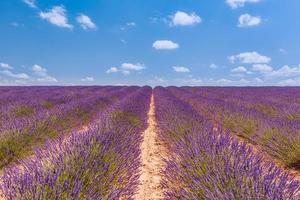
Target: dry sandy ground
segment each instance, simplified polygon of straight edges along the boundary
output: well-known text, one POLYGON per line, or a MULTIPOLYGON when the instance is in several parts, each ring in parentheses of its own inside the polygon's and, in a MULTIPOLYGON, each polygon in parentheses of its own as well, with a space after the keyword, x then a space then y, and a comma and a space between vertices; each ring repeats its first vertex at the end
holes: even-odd
POLYGON ((141 161, 142 163, 140 168, 141 174, 139 179, 140 183, 137 194, 133 197, 137 200, 150 200, 163 199, 163 190, 160 184, 162 177, 162 171, 165 167, 165 164, 162 158, 166 158, 166 150, 163 145, 159 140, 157 133, 158 133, 156 125, 155 116, 155 107, 153 94, 151 98, 150 109, 148 115, 148 127, 143 134, 143 141, 140 146, 141 150, 141 161))

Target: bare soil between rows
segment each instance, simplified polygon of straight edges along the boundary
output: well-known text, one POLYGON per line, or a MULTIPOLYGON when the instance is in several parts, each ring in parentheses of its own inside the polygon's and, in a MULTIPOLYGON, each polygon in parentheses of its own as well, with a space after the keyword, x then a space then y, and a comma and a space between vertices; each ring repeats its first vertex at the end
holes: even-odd
POLYGON ((156 122, 155 117, 155 107, 154 98, 152 94, 151 99, 150 107, 148 115, 148 128, 144 131, 143 136, 143 140, 140 147, 141 151, 141 165, 140 170, 141 174, 139 180, 140 183, 136 194, 133 199, 140 200, 151 200, 164 199, 164 190, 161 185, 161 181, 163 176, 162 171, 166 168, 164 160, 167 156, 166 149, 162 141, 159 140, 158 133, 159 133, 156 122))

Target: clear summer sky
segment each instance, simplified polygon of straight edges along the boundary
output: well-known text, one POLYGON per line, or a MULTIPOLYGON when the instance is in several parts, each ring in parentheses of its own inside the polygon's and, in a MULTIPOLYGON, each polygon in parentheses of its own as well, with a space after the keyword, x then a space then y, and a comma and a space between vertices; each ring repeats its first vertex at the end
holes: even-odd
POLYGON ((300 0, 84 0, 0 0, 0 85, 153 85, 178 85, 250 86, 279 85, 300 85, 300 0))

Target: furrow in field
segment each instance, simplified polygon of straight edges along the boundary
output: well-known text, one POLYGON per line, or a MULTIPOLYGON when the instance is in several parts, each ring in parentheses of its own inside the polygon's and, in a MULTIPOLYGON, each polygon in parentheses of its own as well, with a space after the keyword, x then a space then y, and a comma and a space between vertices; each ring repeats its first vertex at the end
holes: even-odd
POLYGON ((158 131, 155 116, 155 110, 154 97, 152 93, 149 113, 148 114, 148 127, 143 134, 143 141, 140 146, 141 152, 141 165, 140 170, 141 174, 139 180, 140 183, 137 194, 135 195, 135 199, 140 200, 148 200, 163 199, 164 195, 163 194, 164 192, 161 186, 162 174, 163 169, 165 168, 165 164, 163 160, 166 156, 166 150, 163 144, 159 139, 158 135, 158 131))

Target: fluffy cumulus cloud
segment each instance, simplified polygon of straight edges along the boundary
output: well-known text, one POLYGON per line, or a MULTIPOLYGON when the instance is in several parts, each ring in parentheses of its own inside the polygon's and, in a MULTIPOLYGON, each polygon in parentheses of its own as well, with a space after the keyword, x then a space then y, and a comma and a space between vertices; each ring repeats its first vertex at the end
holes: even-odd
POLYGON ((299 76, 300 74, 300 64, 299 66, 291 67, 287 65, 284 66, 276 70, 271 71, 265 74, 265 76, 269 77, 270 78, 274 78, 279 77, 277 78, 288 77, 292 77, 299 76))
POLYGON ((216 82, 221 85, 227 85, 232 83, 233 81, 229 79, 222 78, 222 79, 217 80, 216 82))
POLYGON ((137 26, 137 24, 135 22, 131 21, 129 22, 128 22, 120 27, 121 32, 122 31, 125 31, 129 29, 130 28, 137 26))
POLYGON ((11 78, 26 80, 30 79, 30 77, 25 73, 14 73, 8 70, 4 70, 3 72, 2 70, 2 74, 11 78))
POLYGON ((108 74, 120 72, 124 74, 124 75, 128 75, 133 71, 140 71, 145 69, 146 68, 144 64, 136 63, 137 64, 127 63, 122 63, 120 67, 113 67, 109 68, 106 72, 108 74))
POLYGON ((128 26, 132 26, 130 27, 136 26, 136 23, 134 22, 127 22, 126 25, 128 26))
POLYGON ((218 80, 214 81, 215 80, 210 81, 209 85, 227 86, 256 86, 264 84, 264 81, 257 77, 253 77, 255 78, 251 78, 245 79, 247 78, 242 78, 235 80, 228 79, 226 78, 222 78, 218 80))
POLYGON ((64 6, 54 6, 52 9, 47 12, 40 12, 40 15, 39 13, 40 18, 49 22, 54 25, 58 26, 59 27, 71 29, 74 27, 70 24, 69 24, 68 20, 64 6))
POLYGON ((287 54, 289 52, 285 49, 281 48, 277 51, 279 51, 279 53, 283 54, 287 54))
POLYGON ((203 80, 199 78, 195 78, 191 76, 192 77, 190 77, 183 79, 178 79, 179 84, 180 83, 183 83, 184 85, 193 86, 199 86, 203 84, 203 80))
POLYGON ((158 76, 154 76, 153 78, 147 81, 148 83, 154 86, 159 85, 160 85, 164 84, 168 81, 166 80, 162 77, 158 76))
POLYGON ((209 68, 212 69, 217 69, 219 67, 215 64, 213 63, 209 65, 209 68))
POLYGON ((57 82, 57 79, 49 75, 48 76, 47 69, 43 68, 43 67, 38 65, 34 65, 32 68, 33 73, 37 76, 38 76, 37 81, 44 82, 57 82))
POLYGON ((177 11, 171 18, 172 20, 170 25, 173 26, 188 26, 198 24, 202 22, 202 21, 201 17, 200 17, 194 13, 191 13, 189 14, 182 11, 177 11))
POLYGON ((97 27, 94 22, 93 22, 89 16, 83 14, 79 14, 81 15, 78 15, 76 19, 77 21, 84 30, 93 29, 93 30, 97 29, 97 27))
POLYGON ((300 86, 300 77, 299 77, 292 79, 288 79, 279 81, 279 83, 277 83, 281 86, 300 86))
POLYGON ((122 63, 121 68, 125 70, 130 70, 139 71, 145 69, 145 66, 144 65, 139 63, 135 64, 127 63, 122 63))
POLYGON ((226 2, 231 8, 235 9, 239 7, 243 7, 246 3, 257 3, 261 1, 259 0, 226 0, 226 2))
POLYGON ((158 40, 153 43, 153 48, 157 49, 158 50, 171 50, 179 48, 179 44, 176 43, 170 40, 158 40))
POLYGON ((117 67, 113 67, 109 68, 106 72, 107 74, 114 73, 118 72, 119 71, 117 67))
POLYGON ((84 82, 93 82, 94 80, 94 78, 92 77, 84 77, 86 78, 82 78, 81 81, 84 82))
POLYGON ((252 67, 252 71, 255 71, 263 73, 269 72, 273 71, 273 68, 270 66, 266 64, 254 64, 252 67))
POLYGON ((252 16, 249 14, 244 14, 239 17, 239 19, 238 26, 244 28, 244 27, 248 27, 259 26, 257 25, 261 24, 261 17, 259 16, 252 16))
POLYGON ((36 5, 36 1, 34 0, 24 0, 22 1, 28 5, 28 6, 32 8, 36 8, 37 6, 36 5))
POLYGON ((232 63, 238 62, 248 64, 256 64, 269 63, 271 60, 272 59, 268 57, 260 54, 254 51, 255 52, 246 52, 235 55, 228 57, 229 61, 232 63))
POLYGON ((299 85, 300 75, 300 65, 296 66, 290 66, 286 65, 280 68, 276 69, 266 64, 253 64, 251 70, 254 72, 258 72, 263 76, 265 81, 277 82, 279 86, 280 85, 299 85))
POLYGON ((231 70, 231 72, 236 73, 246 73, 247 71, 248 70, 244 67, 242 66, 238 66, 240 67, 237 67, 231 70))
POLYGON ((13 67, 6 63, 0 63, 0 68, 7 69, 13 69, 13 67))
POLYGON ((182 73, 189 73, 190 72, 189 68, 181 66, 174 66, 172 67, 175 72, 182 73))

